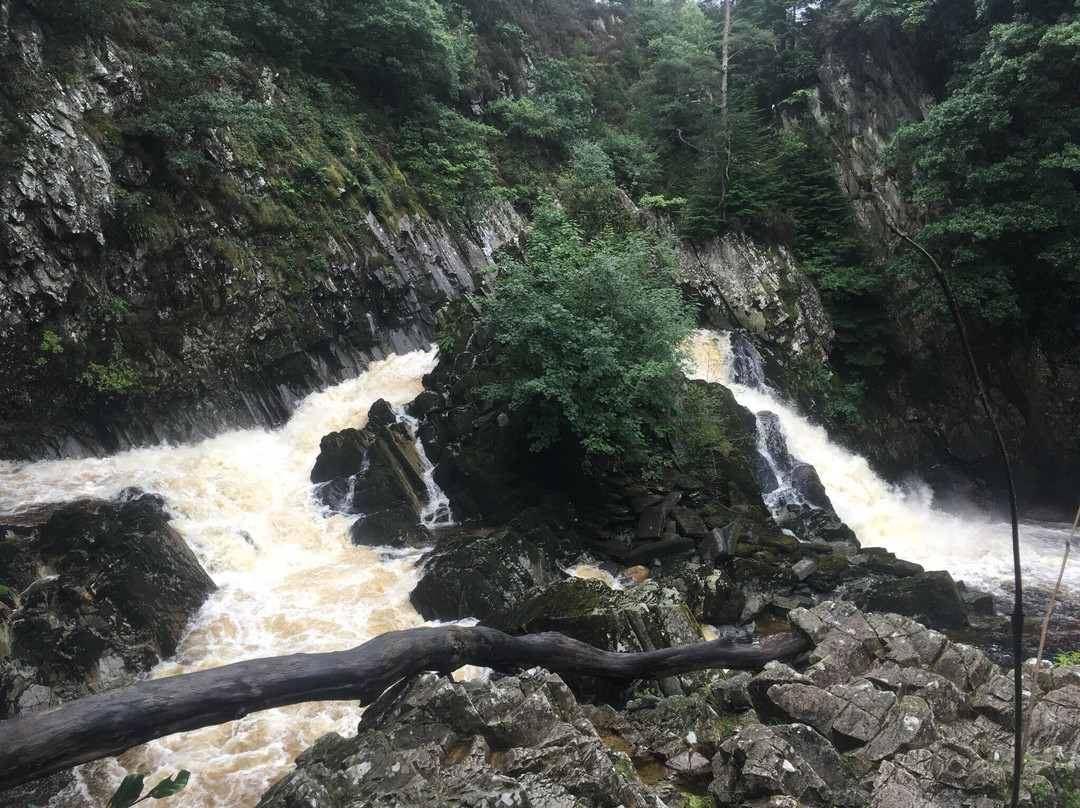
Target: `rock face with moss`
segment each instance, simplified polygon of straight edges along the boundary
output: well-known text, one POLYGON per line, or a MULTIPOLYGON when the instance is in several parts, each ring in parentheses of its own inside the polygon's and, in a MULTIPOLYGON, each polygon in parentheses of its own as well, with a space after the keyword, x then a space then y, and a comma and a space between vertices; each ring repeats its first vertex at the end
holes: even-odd
POLYGON ((183 539, 170 527, 159 498, 133 489, 116 501, 80 501, 60 507, 41 524, 0 526, 0 565, 8 591, 0 602, 0 718, 32 711, 132 680, 175 651, 191 617, 216 587, 183 539))
MULTIPOLYGON (((0 63, 22 97, 16 105, 4 99, 4 153, 0 158, 0 337, 6 346, 0 396, 0 457, 78 456, 166 440, 185 440, 237 426, 281 424, 298 398, 318 387, 356 375, 372 358, 429 346, 435 331, 434 311, 447 301, 478 289, 493 250, 516 235, 520 225, 509 207, 500 207, 466 233, 414 211, 388 217, 361 197, 349 171, 329 156, 311 169, 333 194, 300 201, 317 183, 259 162, 224 131, 196 134, 187 152, 200 167, 178 172, 144 139, 121 126, 145 107, 147 91, 138 55, 107 39, 86 38, 78 47, 17 4, 4 2, 0 30, 0 63)), ((269 76, 264 103, 287 105, 290 99, 269 76)), ((325 146, 319 134, 297 147, 321 154, 325 146)))
POLYGON ((683 281, 704 304, 703 317, 712 327, 728 330, 743 330, 791 355, 816 364, 824 362, 829 354, 834 334, 832 325, 816 288, 785 247, 770 249, 740 233, 700 244, 686 243, 680 253, 680 271, 683 281))

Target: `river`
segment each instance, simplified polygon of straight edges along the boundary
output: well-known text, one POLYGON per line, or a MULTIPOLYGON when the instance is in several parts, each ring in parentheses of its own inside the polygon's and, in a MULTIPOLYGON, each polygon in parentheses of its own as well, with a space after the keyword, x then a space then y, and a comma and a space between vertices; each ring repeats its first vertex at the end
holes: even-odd
MULTIPOLYGON (((349 426, 363 426, 369 406, 380 397, 401 405, 415 397, 435 360, 434 351, 392 357, 374 364, 362 376, 306 398, 281 430, 240 430, 192 445, 137 449, 106 458, 0 464, 0 515, 42 504, 88 496, 109 497, 131 485, 164 495, 173 523, 220 587, 196 616, 175 657, 155 667, 152 676, 167 676, 259 656, 350 648, 381 632, 422 624, 407 598, 417 579, 416 552, 382 553, 348 543, 348 518, 325 513, 312 498, 309 477, 322 435, 349 426)), ((727 335, 699 331, 693 342, 694 375, 727 383, 745 407, 777 413, 792 455, 815 466, 838 512, 867 546, 883 546, 930 569, 948 568, 955 576, 1005 596, 1011 575, 1008 526, 979 516, 947 514, 934 509, 926 486, 895 487, 875 475, 865 460, 846 451, 767 387, 733 382, 731 344, 727 335)), ((126 772, 143 771, 151 783, 182 768, 192 771, 191 784, 168 802, 170 808, 252 807, 269 785, 291 769, 293 758, 325 732, 352 733, 360 713, 353 702, 307 704, 260 713, 225 725, 171 736, 130 751, 117 759, 81 766, 76 787, 52 800, 54 808, 103 805, 126 772)), ((1056 575, 1065 533, 1060 525, 1024 525, 1026 579, 1046 587, 1056 575)), ((1080 590, 1080 573, 1074 566, 1066 576, 1070 591, 1080 590)))

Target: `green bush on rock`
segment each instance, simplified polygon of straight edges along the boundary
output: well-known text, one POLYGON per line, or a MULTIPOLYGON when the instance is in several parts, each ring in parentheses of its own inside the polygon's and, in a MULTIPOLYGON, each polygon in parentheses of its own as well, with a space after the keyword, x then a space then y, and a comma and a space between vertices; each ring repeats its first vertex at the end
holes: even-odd
POLYGON ((692 328, 692 318, 669 277, 670 252, 639 237, 628 237, 616 245, 600 238, 588 244, 560 210, 540 210, 530 235, 525 261, 503 261, 496 282, 497 295, 488 305, 480 323, 494 334, 494 360, 501 379, 482 388, 482 394, 506 402, 511 410, 528 418, 533 450, 542 450, 569 433, 580 442, 588 464, 601 458, 631 465, 656 462, 655 438, 667 434, 680 375, 677 349, 692 328))

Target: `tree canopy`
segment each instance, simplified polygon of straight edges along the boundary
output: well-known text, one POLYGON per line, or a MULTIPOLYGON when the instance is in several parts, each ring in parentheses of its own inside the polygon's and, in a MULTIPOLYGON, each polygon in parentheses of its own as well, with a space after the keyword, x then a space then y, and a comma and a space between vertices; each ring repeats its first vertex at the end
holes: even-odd
POLYGON ((638 465, 655 460, 657 438, 668 433, 680 374, 679 349, 694 323, 669 273, 671 252, 638 236, 626 239, 586 242, 574 224, 558 209, 547 207, 538 210, 523 260, 505 260, 498 267, 495 298, 488 303, 481 324, 492 331, 499 379, 484 387, 484 394, 506 402, 511 410, 527 418, 533 449, 542 450, 569 434, 578 441, 590 460, 638 465))

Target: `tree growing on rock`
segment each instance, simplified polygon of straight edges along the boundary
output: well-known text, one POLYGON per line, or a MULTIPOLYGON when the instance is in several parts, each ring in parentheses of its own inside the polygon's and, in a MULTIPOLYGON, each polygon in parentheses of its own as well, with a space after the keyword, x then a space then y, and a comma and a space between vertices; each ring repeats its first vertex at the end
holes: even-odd
POLYGON ((678 347, 693 328, 692 316, 670 277, 671 251, 637 236, 587 241, 561 211, 550 208, 540 211, 530 235, 524 260, 506 260, 498 267, 495 298, 489 302, 480 324, 492 330, 494 361, 501 378, 483 387, 483 394, 507 403, 511 412, 528 421, 533 450, 539 451, 568 436, 579 442, 589 465, 599 461, 630 466, 656 462, 656 439, 668 433, 680 372, 678 347))

